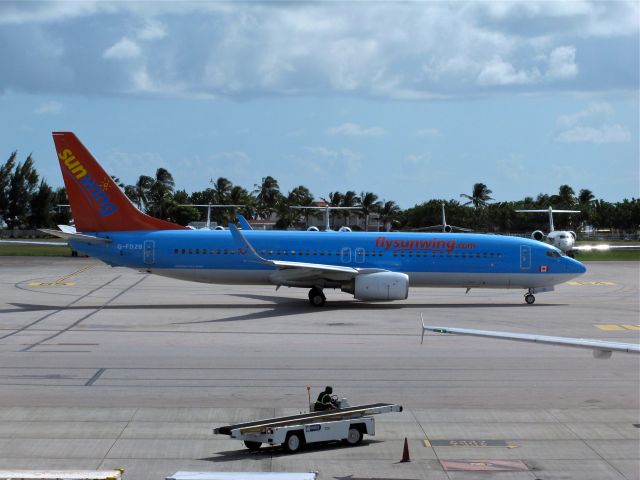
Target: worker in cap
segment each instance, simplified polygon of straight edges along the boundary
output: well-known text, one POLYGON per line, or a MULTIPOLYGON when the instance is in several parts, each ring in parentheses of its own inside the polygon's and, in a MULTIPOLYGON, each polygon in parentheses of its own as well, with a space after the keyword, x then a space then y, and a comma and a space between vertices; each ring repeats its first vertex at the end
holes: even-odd
POLYGON ((332 396, 333 390, 331 386, 326 386, 324 391, 320 393, 314 405, 314 411, 321 411, 334 409, 338 408, 337 400, 332 396))

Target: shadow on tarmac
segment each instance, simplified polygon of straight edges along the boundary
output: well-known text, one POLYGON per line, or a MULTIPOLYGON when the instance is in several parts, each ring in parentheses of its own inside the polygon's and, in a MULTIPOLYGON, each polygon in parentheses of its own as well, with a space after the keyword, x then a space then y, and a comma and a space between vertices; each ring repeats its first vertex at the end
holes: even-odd
POLYGON ((295 455, 298 456, 307 452, 320 451, 328 451, 346 448, 352 449, 357 448, 364 448, 370 445, 384 442, 381 440, 366 439, 360 445, 349 446, 342 442, 316 443, 306 446, 297 453, 291 453, 287 452, 280 446, 269 446, 263 447, 257 451, 251 451, 245 448, 218 452, 217 456, 202 458, 198 460, 216 463, 241 460, 264 460, 267 456, 271 458, 295 455))

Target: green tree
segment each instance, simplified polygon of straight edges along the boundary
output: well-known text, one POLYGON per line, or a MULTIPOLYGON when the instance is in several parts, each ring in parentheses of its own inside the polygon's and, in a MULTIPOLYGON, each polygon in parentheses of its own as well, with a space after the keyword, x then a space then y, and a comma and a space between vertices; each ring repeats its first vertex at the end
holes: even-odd
POLYGON ((465 194, 460 194, 460 197, 470 200, 463 205, 473 205, 475 209, 485 207, 489 201, 494 199, 490 196, 492 192, 484 183, 475 183, 473 186, 472 193, 471 195, 465 194))
POLYGON ((401 213, 401 210, 395 201, 389 200, 391 201, 384 201, 379 211, 380 218, 383 223, 385 231, 390 231, 395 223, 398 219, 401 213))
POLYGON ((276 179, 270 176, 262 178, 261 184, 256 184, 254 192, 256 194, 257 206, 257 213, 263 218, 267 218, 275 210, 281 195, 278 183, 276 179))
MULTIPOLYGON (((345 207, 356 207, 360 202, 359 198, 355 191, 350 190, 345 192, 341 200, 340 206, 345 207)), ((344 220, 346 225, 348 226, 348 220, 350 216, 357 212, 354 210, 342 210, 341 215, 344 220)))
POLYGON ((31 197, 29 204, 29 209, 30 213, 28 217, 28 225, 32 228, 47 228, 53 226, 55 209, 54 200, 55 202, 55 194, 51 187, 42 179, 38 188, 31 197))
POLYGON ((378 196, 372 192, 368 192, 362 191, 359 197, 360 214, 364 216, 365 222, 365 231, 369 231, 369 225, 370 215, 378 211, 382 205, 380 201, 378 201, 378 196))
POLYGON ((20 163, 16 166, 13 174, 9 182, 7 211, 5 221, 11 229, 27 225, 28 221, 29 207, 32 197, 37 187, 38 183, 39 177, 33 165, 33 161, 30 154, 24 163, 20 163))
POLYGON ((173 177, 169 171, 163 168, 158 168, 154 179, 148 193, 148 209, 150 214, 158 218, 167 219, 169 216, 169 207, 171 206, 173 199, 173 194, 175 183, 173 177))
POLYGON ((13 151, 10 155, 7 161, 0 166, 0 220, 3 220, 7 212, 9 201, 9 190, 11 179, 13 175, 13 171, 15 167, 17 155, 17 151, 13 151))

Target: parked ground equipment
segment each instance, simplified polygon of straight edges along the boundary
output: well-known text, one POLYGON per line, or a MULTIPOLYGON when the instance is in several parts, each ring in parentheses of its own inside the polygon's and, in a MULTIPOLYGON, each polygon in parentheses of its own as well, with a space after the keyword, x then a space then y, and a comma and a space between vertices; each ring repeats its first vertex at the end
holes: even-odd
MULTIPOLYGON (((264 444, 269 445, 282 445, 287 452, 297 452, 307 444, 336 441, 344 441, 350 445, 360 444, 364 435, 375 435, 375 421, 372 415, 402 411, 402 405, 383 403, 371 404, 345 407, 327 411, 304 413, 297 415, 282 417, 278 417, 219 427, 213 430, 214 434, 220 434, 229 435, 232 439, 241 440, 249 450, 256 451, 264 444)), ((346 404, 343 399, 341 406, 346 404)))

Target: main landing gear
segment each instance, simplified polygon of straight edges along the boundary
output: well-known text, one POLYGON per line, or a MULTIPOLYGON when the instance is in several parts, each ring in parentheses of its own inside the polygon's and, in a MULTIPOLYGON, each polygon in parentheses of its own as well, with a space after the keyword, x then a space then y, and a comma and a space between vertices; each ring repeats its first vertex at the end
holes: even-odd
POLYGON ((525 294, 525 302, 530 305, 534 304, 535 300, 535 296, 529 290, 529 292, 525 294))
POLYGON ((320 307, 324 305, 326 301, 326 298, 321 288, 313 287, 315 288, 310 289, 308 296, 309 297, 309 301, 312 305, 316 307, 320 307))

